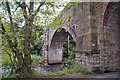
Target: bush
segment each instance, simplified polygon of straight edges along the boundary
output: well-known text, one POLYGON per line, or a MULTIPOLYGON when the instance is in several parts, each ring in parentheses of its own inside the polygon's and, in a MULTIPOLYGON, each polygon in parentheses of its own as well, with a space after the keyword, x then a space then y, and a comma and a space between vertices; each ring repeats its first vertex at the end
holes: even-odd
MULTIPOLYGON (((30 43, 30 53, 35 55, 36 54, 42 56, 41 52, 42 50, 43 43, 41 39, 40 38, 43 33, 43 28, 41 27, 38 31, 38 29, 32 33, 33 36, 30 43)), ((36 27, 38 27, 37 25, 36 27)))
POLYGON ((36 65, 40 63, 43 64, 44 60, 43 57, 36 54, 37 55, 31 55, 31 59, 33 60, 32 65, 36 65))
POLYGON ((9 54, 3 53, 2 54, 2 60, 1 61, 2 65, 1 69, 2 67, 2 76, 3 78, 7 77, 11 75, 12 68, 11 68, 13 64, 14 63, 11 63, 10 59, 8 55, 9 54))
MULTIPOLYGON (((92 72, 85 68, 83 67, 85 66, 79 66, 75 64, 72 64, 71 67, 69 66, 71 68, 64 68, 63 71, 56 72, 52 73, 52 72, 44 74, 40 72, 41 73, 36 73, 39 75, 37 76, 44 77, 51 77, 63 75, 75 73, 79 73, 87 75, 90 74, 92 74, 92 72)), ((62 66, 63 66, 63 65, 62 64, 62 66)))
MULTIPOLYGON (((74 40, 70 34, 69 37, 70 35, 69 40, 69 53, 68 50, 68 39, 66 39, 63 45, 63 58, 73 59, 75 59, 75 45, 76 45, 74 40)), ((64 61, 65 59, 62 60, 64 61)))

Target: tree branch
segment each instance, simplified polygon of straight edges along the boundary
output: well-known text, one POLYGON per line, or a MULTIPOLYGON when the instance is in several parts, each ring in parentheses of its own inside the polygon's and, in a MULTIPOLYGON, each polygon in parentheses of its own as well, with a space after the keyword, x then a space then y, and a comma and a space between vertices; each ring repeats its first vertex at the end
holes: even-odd
POLYGON ((30 6, 29 13, 31 14, 33 11, 33 6, 34 2, 30 2, 30 6))
POLYGON ((21 2, 18 2, 15 0, 16 4, 17 3, 19 7, 23 8, 22 4, 19 3, 21 2))
POLYGON ((2 28, 2 34, 5 34, 6 32, 5 27, 4 29, 3 24, 1 24, 2 28))
POLYGON ((9 15, 8 15, 10 19, 11 27, 11 28, 13 32, 14 32, 13 28, 14 30, 13 25, 12 17, 10 9, 9 4, 10 3, 6 2, 7 10, 9 15))
POLYGON ((13 13, 14 14, 17 10, 19 6, 17 6, 17 7, 13 13))
MULTIPOLYGON (((15 54, 18 59, 19 59, 20 56, 17 55, 22 55, 17 48, 16 45, 15 46, 11 39, 9 35, 7 34, 2 22, 1 23, 1 18, 0 16, 0 20, 2 28, 2 34, 4 34, 5 35, 10 48, 11 48, 11 49, 15 54)), ((22 58, 23 58, 23 57, 22 56, 22 58)))
POLYGON ((32 20, 31 15, 32 17, 33 13, 34 2, 31 1, 30 4, 29 14, 30 22, 32 20))
POLYGON ((17 34, 15 34, 14 25, 12 19, 12 17, 10 9, 9 2, 6 2, 7 10, 9 15, 8 15, 10 19, 10 24, 11 22, 10 26, 11 24, 11 29, 13 33, 13 35, 15 46, 13 47, 17 47, 17 39, 15 35, 17 34))
POLYGON ((16 2, 19 6, 20 7, 22 8, 24 17, 27 21, 28 18, 26 8, 26 3, 24 1, 21 5, 20 2, 18 2, 15 0, 16 2))
POLYGON ((9 56, 10 58, 11 63, 14 65, 12 60, 11 55, 10 53, 6 52, 9 56))
POLYGON ((9 44, 9 47, 13 49, 11 50, 14 52, 16 52, 14 48, 14 45, 11 39, 10 40, 10 36, 6 33, 6 31, 2 23, 1 27, 2 25, 2 34, 6 34, 5 35, 9 44))
POLYGON ((43 4, 46 2, 44 1, 45 2, 41 2, 39 6, 35 12, 35 14, 33 14, 32 19, 34 19, 34 18, 39 11, 40 7, 44 5, 43 4))

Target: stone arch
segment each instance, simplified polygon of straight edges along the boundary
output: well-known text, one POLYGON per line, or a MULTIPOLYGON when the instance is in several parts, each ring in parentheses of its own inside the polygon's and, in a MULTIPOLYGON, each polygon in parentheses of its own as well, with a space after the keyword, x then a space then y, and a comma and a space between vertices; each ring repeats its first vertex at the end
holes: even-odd
POLYGON ((102 58, 101 62, 104 62, 100 64, 105 67, 103 67, 105 71, 106 70, 114 71, 119 69, 119 65, 118 67, 119 64, 118 62, 119 62, 120 53, 119 52, 119 46, 118 44, 120 43, 118 43, 120 39, 119 37, 118 37, 120 33, 119 32, 120 27, 119 27, 118 23, 119 19, 118 21, 119 14, 117 13, 119 13, 118 8, 119 10, 118 6, 119 8, 119 3, 114 2, 115 3, 111 2, 110 2, 106 4, 106 7, 104 11, 103 22, 103 27, 102 32, 103 34, 102 39, 103 43, 102 41, 103 46, 102 48, 103 50, 101 54, 102 58))
MULTIPOLYGON (((76 33, 72 31, 74 30, 71 29, 71 27, 67 26, 66 28, 62 28, 61 26, 61 30, 62 29, 66 30, 73 38, 76 43, 76 35, 75 37, 76 33)), ((50 39, 50 44, 51 44, 53 37, 57 30, 60 29, 59 27, 58 29, 50 31, 52 32, 50 39)))
MULTIPOLYGON (((67 30, 63 28, 57 28, 59 29, 55 30, 50 43, 50 47, 48 57, 48 63, 61 63, 63 58, 63 45, 65 41, 68 36, 68 35, 72 35, 73 34, 69 34, 71 33, 67 30), (60 31, 59 32, 59 30, 60 30, 60 31)), ((73 39, 75 40, 74 36, 73 39)))

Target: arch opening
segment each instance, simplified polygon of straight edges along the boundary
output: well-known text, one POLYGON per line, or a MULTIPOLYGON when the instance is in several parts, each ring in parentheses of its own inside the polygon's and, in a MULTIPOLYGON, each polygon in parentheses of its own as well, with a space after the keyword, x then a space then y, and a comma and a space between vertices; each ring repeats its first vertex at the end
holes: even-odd
POLYGON ((65 57, 65 53, 64 49, 65 51, 65 46, 62 46, 66 44, 65 43, 66 39, 68 39, 68 35, 69 35, 72 40, 74 41, 73 38, 71 38, 72 37, 70 33, 66 30, 64 28, 60 28, 56 30, 51 41, 50 48, 48 56, 48 63, 52 64, 55 63, 62 63, 63 59, 63 57, 65 57), (64 52, 64 55, 63 54, 64 52))
POLYGON ((75 60, 75 48, 76 44, 72 36, 70 35, 69 34, 63 45, 63 60, 61 61, 66 62, 72 61, 73 63, 75 60))

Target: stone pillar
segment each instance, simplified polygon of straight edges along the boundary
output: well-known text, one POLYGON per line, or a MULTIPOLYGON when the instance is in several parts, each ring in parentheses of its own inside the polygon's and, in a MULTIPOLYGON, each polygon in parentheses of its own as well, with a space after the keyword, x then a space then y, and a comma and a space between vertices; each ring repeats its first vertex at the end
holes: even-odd
POLYGON ((56 63, 62 63, 63 52, 61 48, 57 48, 59 49, 50 49, 49 52, 48 56, 49 60, 48 62, 49 64, 56 63))

